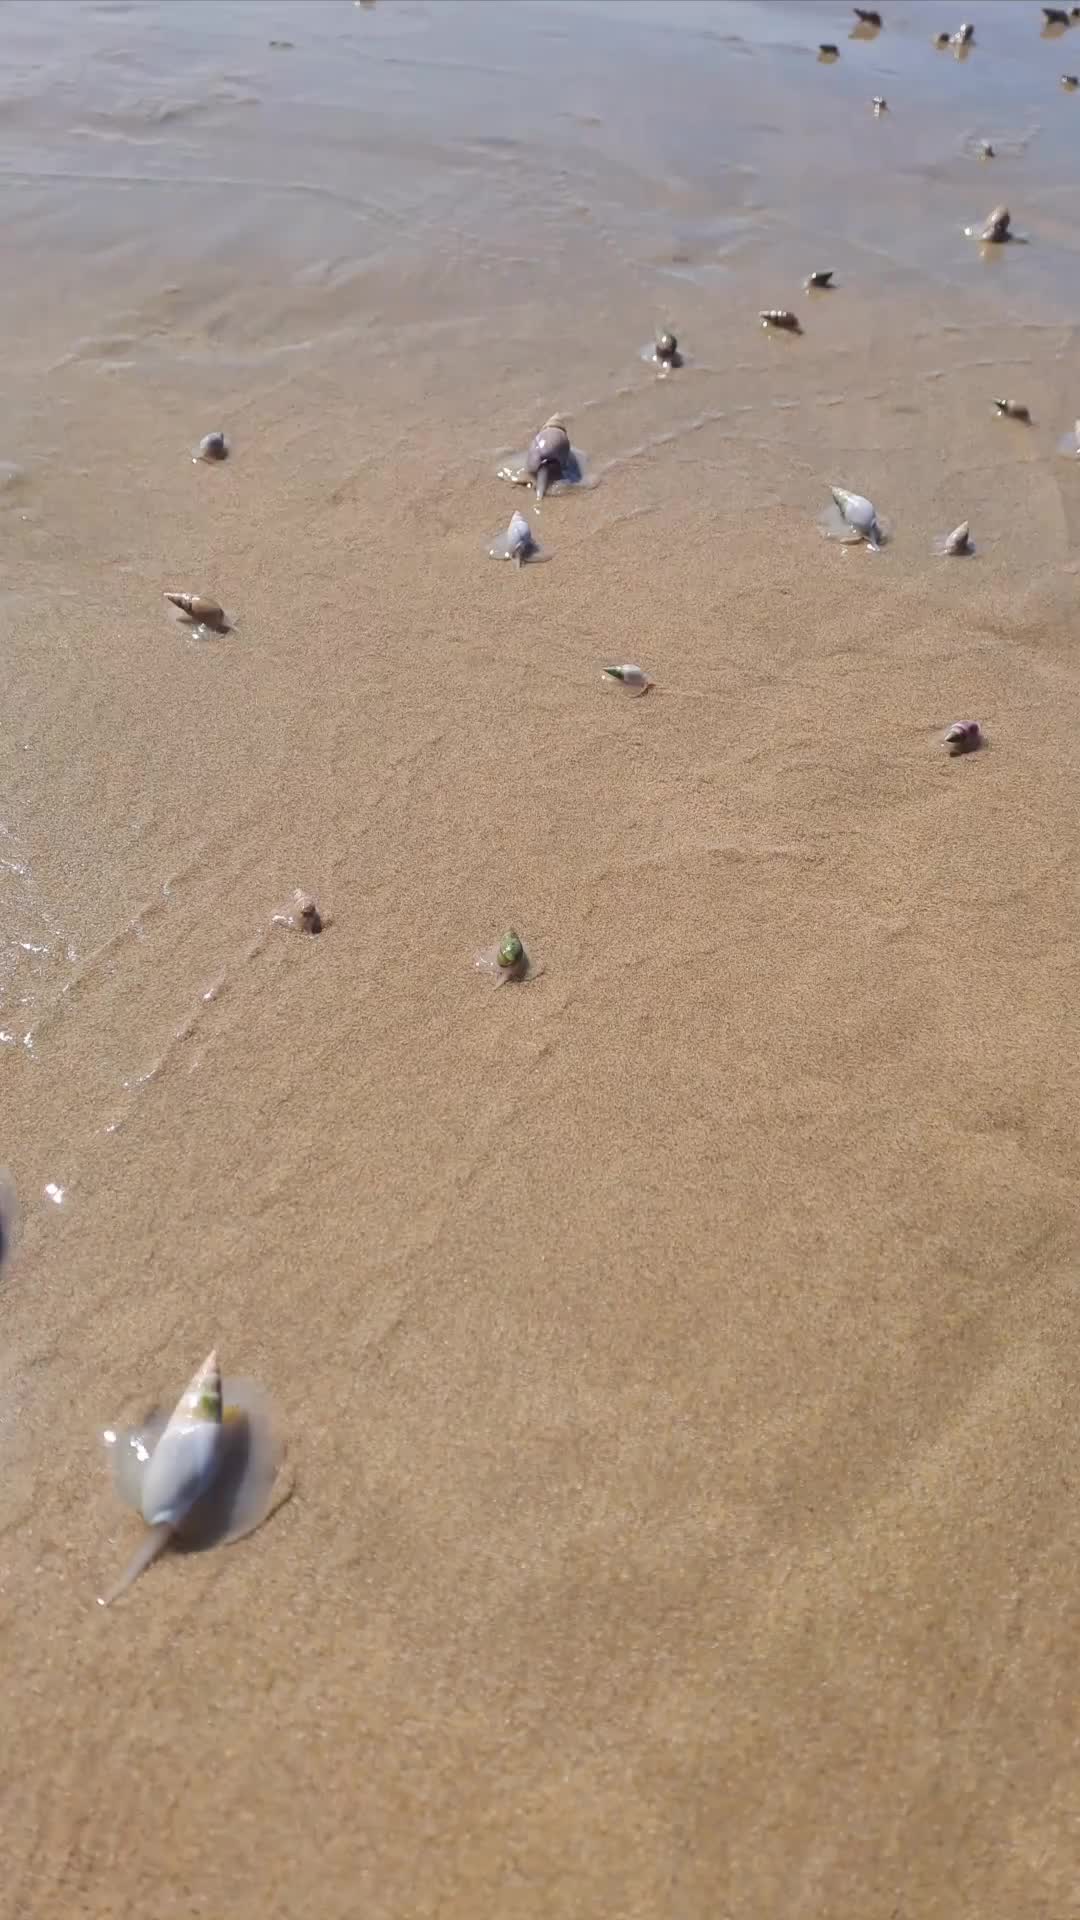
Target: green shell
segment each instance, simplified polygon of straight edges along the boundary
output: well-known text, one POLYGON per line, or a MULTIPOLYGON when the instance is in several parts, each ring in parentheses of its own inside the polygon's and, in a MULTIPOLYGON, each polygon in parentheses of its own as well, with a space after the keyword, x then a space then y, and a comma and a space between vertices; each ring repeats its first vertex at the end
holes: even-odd
POLYGON ((519 967, 524 959, 524 948, 519 936, 511 929, 504 936, 497 951, 497 963, 502 970, 508 972, 519 967))

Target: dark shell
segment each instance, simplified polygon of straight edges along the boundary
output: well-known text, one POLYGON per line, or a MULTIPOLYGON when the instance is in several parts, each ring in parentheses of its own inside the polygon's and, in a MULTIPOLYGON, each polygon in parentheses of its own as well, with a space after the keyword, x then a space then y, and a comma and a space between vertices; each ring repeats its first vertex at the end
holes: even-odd
POLYGON ((568 434, 563 426, 549 423, 535 434, 526 454, 526 472, 534 478, 542 467, 553 468, 557 474, 561 474, 570 454, 570 443, 568 434))

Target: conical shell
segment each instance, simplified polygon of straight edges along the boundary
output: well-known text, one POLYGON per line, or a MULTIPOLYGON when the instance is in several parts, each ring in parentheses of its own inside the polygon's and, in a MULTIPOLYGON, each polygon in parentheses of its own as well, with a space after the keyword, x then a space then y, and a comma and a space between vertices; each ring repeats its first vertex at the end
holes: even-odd
POLYGON ((142 1513, 147 1524, 177 1526, 211 1483, 221 1459, 222 1405, 221 1377, 216 1350, 206 1358, 181 1397, 147 1465, 142 1487, 142 1513))
POLYGON ((194 622, 214 628, 224 628, 226 624, 226 615, 221 606, 209 597, 203 595, 172 591, 166 591, 163 597, 194 622))

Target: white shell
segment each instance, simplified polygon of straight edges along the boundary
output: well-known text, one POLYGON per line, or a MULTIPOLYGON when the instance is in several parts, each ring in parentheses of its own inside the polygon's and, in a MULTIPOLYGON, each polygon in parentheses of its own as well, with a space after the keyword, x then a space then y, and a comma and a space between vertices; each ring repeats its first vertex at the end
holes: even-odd
POLYGON ((839 531, 826 510, 826 530, 831 536, 849 540, 864 539, 872 550, 878 551, 882 543, 882 535, 875 508, 870 500, 840 487, 832 486, 830 491, 842 524, 839 531))
POLYGON ((653 683, 643 669, 635 664, 630 663, 621 665, 617 669, 605 668, 603 676, 605 680, 620 685, 629 691, 641 694, 648 690, 653 683))
POLYGON ((515 511, 505 532, 496 539, 490 550, 490 557, 513 560, 519 567, 537 555, 539 551, 528 522, 520 512, 515 511))
POLYGON ((935 539, 935 551, 941 556, 966 556, 974 553, 975 548, 970 536, 970 526, 968 522, 963 522, 947 534, 939 536, 935 539))
POLYGON ((166 1525, 176 1527, 206 1490, 214 1476, 221 1456, 221 1388, 216 1353, 212 1353, 184 1392, 148 1462, 142 1484, 141 1507, 147 1526, 166 1525), (203 1410, 202 1395, 208 1387, 216 1407, 216 1417, 203 1410))

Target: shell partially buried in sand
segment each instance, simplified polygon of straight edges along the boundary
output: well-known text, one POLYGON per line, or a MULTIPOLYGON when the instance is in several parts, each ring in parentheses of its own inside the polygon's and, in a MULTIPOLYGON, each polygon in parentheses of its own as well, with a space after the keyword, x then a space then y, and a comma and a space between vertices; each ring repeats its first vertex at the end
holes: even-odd
POLYGON ((193 460, 197 462, 218 463, 227 459, 230 449, 225 433, 219 428, 204 435, 193 452, 193 460))
POLYGON ((269 1513, 283 1452, 268 1396, 252 1379, 222 1378, 213 1352, 193 1377, 170 1417, 155 1407, 136 1426, 105 1429, 114 1488, 120 1499, 140 1512, 148 1529, 126 1571, 98 1603, 105 1607, 115 1600, 168 1545, 190 1551, 233 1542, 256 1529, 269 1513))
POLYGON ((663 331, 658 334, 654 342, 647 343, 640 348, 640 359, 656 367, 661 376, 681 367, 685 364, 685 357, 679 348, 676 336, 671 331, 663 331))

